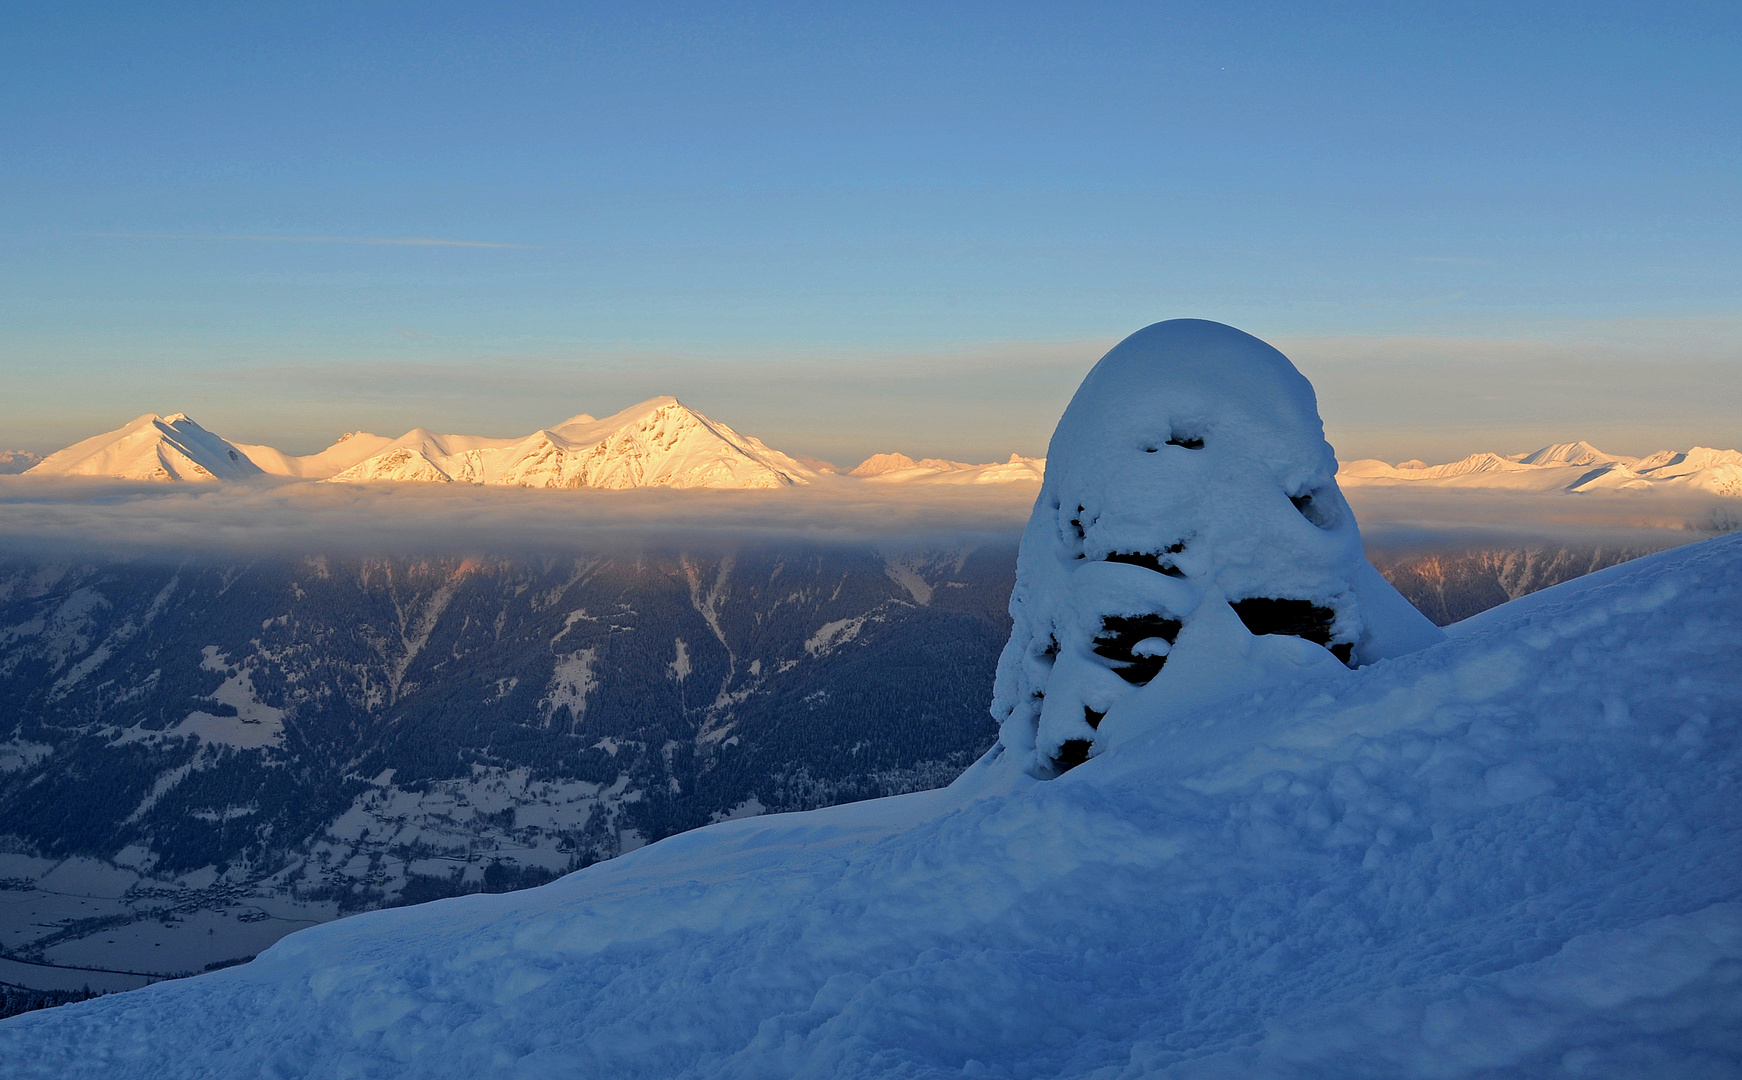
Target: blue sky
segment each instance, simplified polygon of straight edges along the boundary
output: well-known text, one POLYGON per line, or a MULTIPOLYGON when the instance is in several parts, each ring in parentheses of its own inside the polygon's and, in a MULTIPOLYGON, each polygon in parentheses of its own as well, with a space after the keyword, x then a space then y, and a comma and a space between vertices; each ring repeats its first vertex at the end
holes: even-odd
POLYGON ((1215 317, 1281 344, 1315 380, 1333 440, 1346 455, 1441 456, 1584 436, 1621 452, 1742 438, 1742 9, 1733 4, 1639 5, 865 5, 310 5, 13 6, 0 53, 0 443, 46 451, 148 411, 184 410, 223 435, 309 451, 357 427, 395 434, 413 425, 507 435, 666 392, 785 449, 848 461, 884 448, 971 458, 1039 452, 1081 373, 1118 337, 1162 317, 1215 317))

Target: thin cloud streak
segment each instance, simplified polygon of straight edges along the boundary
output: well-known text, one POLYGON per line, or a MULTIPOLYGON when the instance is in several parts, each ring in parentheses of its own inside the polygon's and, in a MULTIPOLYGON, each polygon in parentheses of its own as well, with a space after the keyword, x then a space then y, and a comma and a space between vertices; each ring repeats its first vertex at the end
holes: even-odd
POLYGON ((478 241, 432 237, 355 237, 319 235, 213 234, 126 232, 83 232, 75 235, 98 238, 153 240, 206 240, 268 243, 422 247, 447 247, 493 249, 525 249, 530 245, 502 242, 478 241))

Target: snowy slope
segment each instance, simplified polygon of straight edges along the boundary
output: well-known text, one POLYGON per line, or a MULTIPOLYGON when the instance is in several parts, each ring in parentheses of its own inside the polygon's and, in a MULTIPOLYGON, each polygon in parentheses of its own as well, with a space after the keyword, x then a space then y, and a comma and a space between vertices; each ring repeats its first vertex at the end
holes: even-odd
POLYGON ((1008 461, 983 464, 973 464, 938 458, 915 460, 901 453, 885 453, 872 456, 851 471, 848 475, 881 483, 976 484, 1005 483, 1040 483, 1044 477, 1046 460, 1042 458, 1027 458, 1013 453, 1008 461))
POLYGON ((21 1076, 1236 1076, 1716 1076, 1742 1069, 1742 804, 1735 786, 1742 764, 1742 536, 1679 549, 1572 586, 1424 652, 1360 670, 1270 671, 1194 719, 1155 729, 1050 782, 978 767, 949 790, 806 813, 737 821, 682 835, 536 890, 367 914, 293 935, 248 966, 0 1023, 0 1056, 21 1076))
POLYGON ((1430 466, 1415 460, 1393 465, 1370 458, 1341 463, 1339 481, 1350 486, 1410 486, 1565 493, 1601 490, 1691 490, 1720 495, 1742 495, 1742 452, 1697 447, 1685 452, 1664 450, 1640 459, 1604 453, 1584 441, 1551 445, 1528 454, 1507 457, 1483 452, 1451 463, 1430 466))
POLYGON ((79 442, 49 456, 28 470, 28 475, 106 477, 154 481, 210 481, 258 476, 262 470, 237 447, 206 430, 180 412, 165 417, 154 414, 142 415, 123 427, 79 442))
POLYGON ((345 434, 329 448, 315 454, 298 456, 286 454, 271 446, 240 443, 232 444, 269 475, 303 479, 326 479, 377 453, 394 440, 360 431, 345 434))

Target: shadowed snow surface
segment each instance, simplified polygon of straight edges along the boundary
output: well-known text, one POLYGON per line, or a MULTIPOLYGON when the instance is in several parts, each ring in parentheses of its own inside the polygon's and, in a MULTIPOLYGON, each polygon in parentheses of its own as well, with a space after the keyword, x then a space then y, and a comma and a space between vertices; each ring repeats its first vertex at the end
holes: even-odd
POLYGON ((0 1073, 50 1077, 538 1077, 987 1076, 1370 1077, 1735 1076, 1742 1070, 1742 746, 1742 535, 1673 550, 1491 612, 1437 646, 1365 667, 1264 665, 1188 719, 1162 715, 1059 779, 1042 782, 988 758, 949 789, 814 812, 728 822, 667 840, 535 890, 366 914, 289 936, 250 965, 0 1022, 0 1073))

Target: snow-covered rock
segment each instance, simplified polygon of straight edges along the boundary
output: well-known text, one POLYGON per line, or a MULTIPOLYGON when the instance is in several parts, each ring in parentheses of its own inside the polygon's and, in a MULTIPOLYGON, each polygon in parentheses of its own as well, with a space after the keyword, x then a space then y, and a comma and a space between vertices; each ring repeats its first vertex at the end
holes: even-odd
POLYGON ((30 475, 102 477, 149 481, 210 481, 260 476, 262 471, 241 449, 198 425, 182 413, 165 416, 144 414, 121 428, 89 438, 48 456, 26 472, 30 475))
POLYGON ((1325 440, 1311 385, 1279 351, 1231 327, 1199 320, 1174 320, 1140 330, 1111 350, 1087 376, 1059 422, 1047 455, 1050 467, 1022 541, 1011 605, 1014 631, 1000 661, 993 712, 1002 720, 1000 742, 1014 758, 1045 775, 1082 763, 1127 724, 1123 712, 1198 708, 1200 699, 1267 667, 1357 666, 1431 645, 1441 634, 1377 574, 1364 557, 1355 517, 1336 486, 1334 452, 1325 440))

